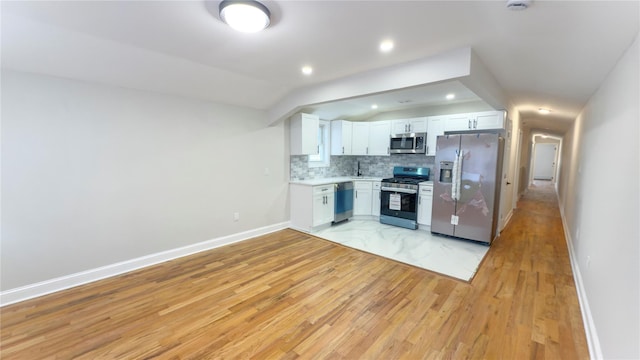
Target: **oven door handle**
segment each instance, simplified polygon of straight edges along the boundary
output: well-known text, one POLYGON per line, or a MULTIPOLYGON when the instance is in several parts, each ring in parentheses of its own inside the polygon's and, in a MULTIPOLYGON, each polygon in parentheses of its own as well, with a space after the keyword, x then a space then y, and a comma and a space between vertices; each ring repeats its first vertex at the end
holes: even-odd
POLYGON ((381 191, 385 191, 402 193, 411 194, 417 194, 417 190, 411 189, 400 188, 384 187, 385 186, 381 187, 381 191))

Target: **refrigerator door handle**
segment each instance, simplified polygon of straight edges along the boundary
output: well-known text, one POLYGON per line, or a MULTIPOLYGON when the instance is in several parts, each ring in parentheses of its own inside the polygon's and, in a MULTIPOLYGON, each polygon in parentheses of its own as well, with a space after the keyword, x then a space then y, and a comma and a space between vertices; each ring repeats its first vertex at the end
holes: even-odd
POLYGON ((462 166, 463 154, 462 149, 456 156, 454 161, 452 173, 452 191, 451 195, 452 199, 456 201, 460 200, 461 195, 460 194, 462 166))

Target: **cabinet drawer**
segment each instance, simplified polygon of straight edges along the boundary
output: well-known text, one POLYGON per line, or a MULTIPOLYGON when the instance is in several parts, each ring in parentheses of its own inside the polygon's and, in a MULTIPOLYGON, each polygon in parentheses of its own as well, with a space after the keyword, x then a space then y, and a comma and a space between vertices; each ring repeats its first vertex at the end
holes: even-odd
POLYGON ((329 194, 334 192, 335 185, 334 184, 331 184, 327 185, 317 186, 313 187, 313 195, 316 195, 329 194))
POLYGON ((372 188, 372 182, 370 181, 354 181, 354 188, 358 190, 371 190, 372 188))
POLYGON ((419 189, 419 194, 424 196, 428 196, 433 194, 433 186, 420 186, 419 189))
POLYGON ((372 187, 373 185, 373 190, 380 190, 381 188, 381 182, 373 182, 372 187))

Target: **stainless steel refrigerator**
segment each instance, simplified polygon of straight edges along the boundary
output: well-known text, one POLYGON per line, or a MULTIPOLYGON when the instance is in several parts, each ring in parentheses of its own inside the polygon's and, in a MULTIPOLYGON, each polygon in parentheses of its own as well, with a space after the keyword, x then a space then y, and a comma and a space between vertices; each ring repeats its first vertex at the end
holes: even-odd
POLYGON ((504 141, 498 134, 484 133, 475 134, 450 134, 438 136, 437 141, 434 174, 433 204, 431 228, 432 233, 445 235, 482 242, 490 244, 496 236, 496 231, 498 222, 501 172, 504 141))

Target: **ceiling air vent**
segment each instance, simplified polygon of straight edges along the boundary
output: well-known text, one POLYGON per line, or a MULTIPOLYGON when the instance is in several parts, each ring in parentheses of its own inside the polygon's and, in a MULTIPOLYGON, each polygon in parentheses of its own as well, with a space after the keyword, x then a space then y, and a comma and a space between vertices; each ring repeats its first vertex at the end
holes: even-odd
POLYGON ((519 10, 523 10, 527 9, 531 2, 531 0, 507 0, 507 2, 506 6, 508 9, 517 11, 519 10))

